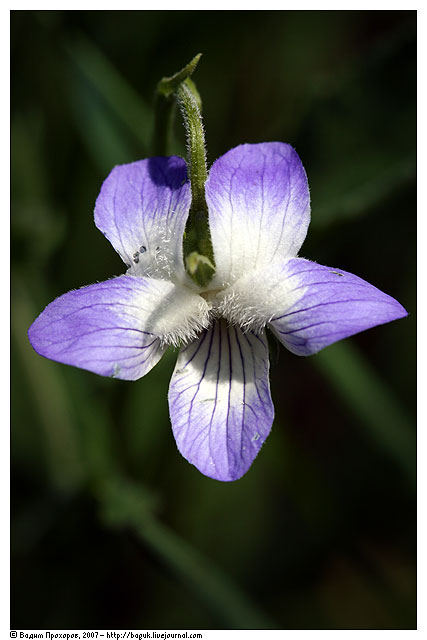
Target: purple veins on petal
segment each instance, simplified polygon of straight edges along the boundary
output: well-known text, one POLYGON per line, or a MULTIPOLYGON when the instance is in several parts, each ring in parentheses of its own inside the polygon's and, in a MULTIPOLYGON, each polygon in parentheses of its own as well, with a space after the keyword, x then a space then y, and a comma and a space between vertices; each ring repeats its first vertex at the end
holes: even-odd
POLYGON ((169 402, 172 426, 177 445, 182 455, 203 473, 218 480, 227 481, 238 479, 247 471, 270 431, 274 412, 270 394, 268 375, 269 370, 268 353, 265 337, 256 336, 252 333, 244 334, 236 327, 228 326, 224 320, 219 320, 205 334, 180 353, 169 391, 169 402))
POLYGON ((182 158, 173 156, 152 158, 115 167, 103 183, 95 208, 95 223, 126 263, 131 265, 132 275, 160 277, 169 277, 173 274, 183 276, 182 240, 191 200, 190 186, 187 180, 186 163, 182 158))
POLYGON ((213 246, 217 267, 216 278, 218 282, 225 281, 231 283, 250 270, 264 268, 273 261, 283 262, 286 257, 296 255, 305 238, 310 218, 310 200, 306 174, 297 153, 291 146, 283 143, 274 142, 239 146, 220 157, 212 166, 206 185, 206 197, 209 209, 209 220, 213 246))
POLYGON ((146 328, 149 315, 142 305, 149 300, 152 304, 159 295, 159 291, 154 289, 152 284, 140 278, 123 276, 78 289, 65 294, 50 303, 29 329, 29 339, 34 349, 41 355, 56 361, 86 369, 101 375, 118 377, 123 379, 134 380, 146 374, 160 359, 164 351, 159 338, 146 328))
POLYGON ((292 304, 282 312, 278 311, 277 315, 271 320, 270 325, 276 335, 289 350, 298 355, 310 355, 339 340, 375 326, 406 316, 407 312, 396 300, 362 279, 348 272, 335 270, 300 258, 288 260, 283 270, 283 277, 292 280, 292 304))

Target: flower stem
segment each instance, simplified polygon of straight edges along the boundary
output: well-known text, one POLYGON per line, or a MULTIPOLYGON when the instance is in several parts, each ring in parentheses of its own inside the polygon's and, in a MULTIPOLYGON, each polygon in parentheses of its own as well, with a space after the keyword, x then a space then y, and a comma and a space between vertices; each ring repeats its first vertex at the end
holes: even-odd
POLYGON ((177 96, 183 117, 187 135, 187 140, 189 156, 189 175, 191 184, 192 198, 191 211, 203 211, 207 213, 207 207, 205 199, 204 187, 207 177, 207 170, 205 146, 205 138, 201 114, 196 99, 188 85, 182 83, 177 90, 177 96))
POLYGON ((189 79, 189 77, 195 69, 202 54, 197 54, 183 69, 171 76, 162 78, 158 83, 156 92, 154 113, 155 111, 154 130, 152 149, 153 155, 166 156, 170 154, 171 143, 176 104, 176 92, 181 83, 189 79))
POLYGON ((188 155, 188 175, 191 186, 192 201, 183 241, 183 252, 186 269, 191 278, 201 287, 206 287, 215 272, 215 262, 209 227, 208 212, 205 196, 205 184, 207 177, 206 146, 201 111, 201 100, 195 84, 190 77, 198 64, 201 54, 197 54, 184 68, 172 76, 163 78, 157 86, 153 148, 155 155, 167 155, 169 152, 176 102, 178 102, 183 118, 186 132, 188 155))
POLYGON ((205 139, 202 118, 199 106, 198 96, 191 81, 185 80, 178 88, 176 92, 187 134, 188 160, 188 166, 192 197, 192 201, 183 244, 187 272, 199 286, 204 287, 208 284, 215 272, 215 263, 209 227, 208 212, 205 196, 205 184, 207 177, 207 169, 205 139))

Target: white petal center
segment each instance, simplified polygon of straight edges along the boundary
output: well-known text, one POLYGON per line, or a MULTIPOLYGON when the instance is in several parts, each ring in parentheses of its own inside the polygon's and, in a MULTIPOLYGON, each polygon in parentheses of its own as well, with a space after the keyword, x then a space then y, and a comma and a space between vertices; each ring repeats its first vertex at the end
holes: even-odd
POLYGON ((163 344, 178 346, 183 343, 187 343, 195 339, 201 331, 208 328, 211 322, 210 313, 210 306, 206 300, 195 292, 184 286, 177 285, 164 280, 150 280, 157 285, 156 295, 150 301, 150 296, 145 292, 141 297, 140 306, 151 309, 144 323, 145 330, 157 336, 163 344))
POLYGON ((223 289, 193 290, 188 287, 161 280, 155 280, 161 289, 153 302, 152 310, 146 322, 146 330, 159 337, 163 344, 177 346, 188 343, 197 338, 201 331, 209 328, 215 319, 225 318, 229 324, 239 327, 243 332, 252 331, 259 334, 262 330, 277 314, 279 310, 282 314, 288 312, 300 298, 303 292, 293 277, 286 277, 286 262, 280 265, 271 265, 266 269, 252 270, 240 278, 232 285, 223 289))
POLYGON ((225 318, 232 324, 239 326, 244 331, 253 331, 259 333, 271 320, 277 313, 279 309, 287 311, 300 298, 301 292, 295 290, 295 284, 284 276, 284 265, 273 265, 265 269, 251 271, 240 278, 231 286, 217 294, 214 305, 216 312, 225 318))

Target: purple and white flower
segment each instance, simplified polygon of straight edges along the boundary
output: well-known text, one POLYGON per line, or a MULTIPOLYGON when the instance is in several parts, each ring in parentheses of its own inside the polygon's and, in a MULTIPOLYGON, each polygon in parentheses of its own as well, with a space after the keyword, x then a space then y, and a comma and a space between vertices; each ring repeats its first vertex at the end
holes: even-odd
POLYGON ((178 157, 155 157, 114 168, 104 183, 95 206, 95 222, 128 267, 126 274, 67 293, 50 303, 29 329, 30 343, 40 355, 103 375, 134 381, 149 372, 170 345, 181 347, 169 389, 170 416, 177 445, 182 455, 205 475, 224 481, 237 480, 247 471, 270 432, 274 414, 269 385, 269 361, 265 327, 269 327, 282 344, 296 355, 310 355, 341 339, 374 326, 408 315, 399 302, 355 275, 297 257, 310 221, 310 199, 306 175, 299 157, 291 146, 278 142, 238 146, 219 158, 212 166, 205 186, 216 272, 207 289, 198 288, 185 271, 183 256, 183 237, 192 197, 184 160, 178 157))

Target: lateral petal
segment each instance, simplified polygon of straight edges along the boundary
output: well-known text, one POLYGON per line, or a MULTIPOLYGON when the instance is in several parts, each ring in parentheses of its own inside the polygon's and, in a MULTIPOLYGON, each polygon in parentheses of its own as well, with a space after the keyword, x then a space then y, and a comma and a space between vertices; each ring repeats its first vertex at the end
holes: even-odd
POLYGON ((186 163, 181 157, 155 157, 115 167, 103 183, 95 208, 95 224, 111 243, 128 267, 131 275, 146 276, 183 282, 187 280, 184 268, 182 251, 183 235, 191 201, 190 185, 187 180, 186 163))
POLYGON ((236 327, 230 326, 223 320, 219 320, 197 340, 181 350, 171 382, 169 392, 169 403, 172 426, 177 445, 182 455, 205 475, 223 481, 232 481, 241 477, 249 468, 270 431, 274 415, 269 386, 269 363, 267 342, 263 331, 259 336, 249 332, 244 334, 236 327))
POLYGON ((196 331, 206 326, 208 312, 206 302, 195 293, 166 281, 140 278, 125 275, 68 292, 50 303, 30 327, 28 333, 31 344, 40 355, 53 360, 85 369, 104 376, 110 376, 128 380, 135 380, 146 374, 160 359, 168 343, 174 343, 187 332, 192 338, 196 331))
POLYGON ((292 352, 298 355, 310 355, 337 341, 362 331, 406 316, 407 312, 399 302, 359 277, 343 270, 320 265, 301 258, 295 258, 286 262, 282 270, 283 294, 282 307, 278 306, 275 316, 271 318, 270 326, 281 342, 292 352))
POLYGON ((206 198, 209 210, 209 220, 216 265, 216 274, 212 282, 212 287, 228 286, 248 271, 260 269, 274 262, 282 262, 288 257, 295 257, 305 238, 310 219, 310 201, 306 173, 296 151, 288 144, 277 142, 241 145, 229 151, 213 163, 206 184, 206 198))

